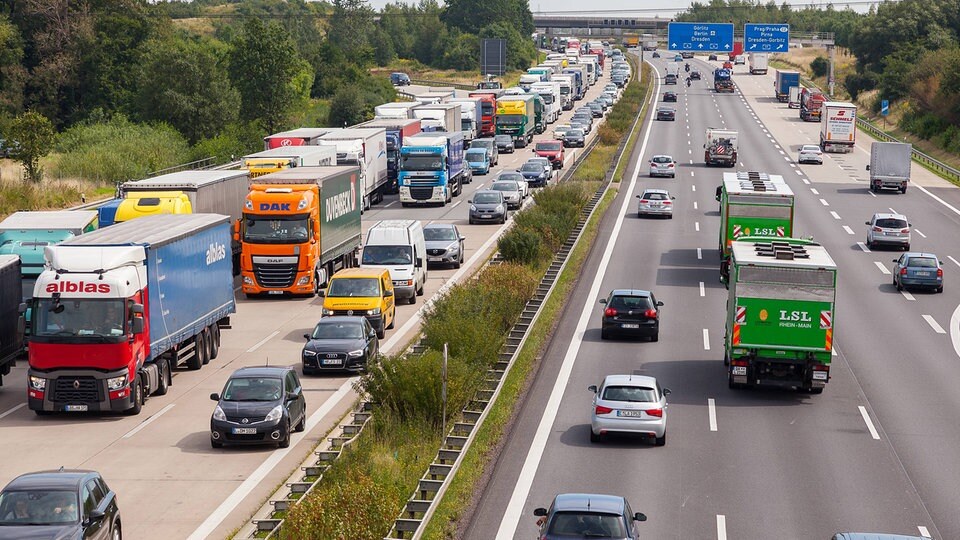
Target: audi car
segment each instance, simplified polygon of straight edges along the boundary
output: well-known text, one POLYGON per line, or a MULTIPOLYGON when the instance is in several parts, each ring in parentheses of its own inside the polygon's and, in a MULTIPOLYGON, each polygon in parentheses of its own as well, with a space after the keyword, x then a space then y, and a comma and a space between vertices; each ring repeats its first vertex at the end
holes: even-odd
POLYGON ((594 393, 590 440, 594 443, 601 442, 602 438, 609 434, 629 434, 647 437, 653 440, 656 446, 663 446, 666 442, 666 396, 670 394, 670 389, 662 389, 655 377, 636 375, 607 375, 599 387, 590 385, 589 390, 594 393))
MULTIPOLYGON (((303 336, 307 341, 302 350, 302 367, 304 376, 324 371, 346 371, 355 372, 365 370, 370 362, 375 361, 379 354, 379 342, 376 331, 364 316, 333 316, 323 318, 317 323, 312 332, 303 336)), ((426 237, 426 227, 424 231, 426 237)))

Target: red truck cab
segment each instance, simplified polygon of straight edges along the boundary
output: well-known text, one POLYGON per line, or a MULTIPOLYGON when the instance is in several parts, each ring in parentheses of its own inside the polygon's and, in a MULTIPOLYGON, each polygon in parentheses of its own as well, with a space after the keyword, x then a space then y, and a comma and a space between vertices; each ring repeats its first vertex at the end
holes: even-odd
POLYGON ((493 137, 496 133, 495 114, 496 116, 496 99, 502 94, 502 90, 496 90, 488 89, 469 92, 468 97, 475 98, 480 100, 481 137, 493 137))
POLYGON ((533 151, 537 156, 547 158, 550 162, 554 169, 562 169, 564 161, 564 149, 562 141, 557 140, 537 141, 533 151))

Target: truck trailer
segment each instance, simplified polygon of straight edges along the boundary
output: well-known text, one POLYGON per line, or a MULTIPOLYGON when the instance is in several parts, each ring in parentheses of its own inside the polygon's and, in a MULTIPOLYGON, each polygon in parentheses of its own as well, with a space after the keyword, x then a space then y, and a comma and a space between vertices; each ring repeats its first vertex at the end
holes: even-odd
POLYGON ((421 103, 414 101, 403 101, 401 102, 392 102, 379 105, 374 108, 375 115, 375 119, 409 119, 413 118, 409 111, 414 107, 421 105, 421 103))
POLYGON ((768 238, 746 237, 733 243, 724 340, 724 363, 727 368, 728 386, 733 389, 762 385, 791 389, 813 394, 820 394, 830 379, 830 367, 833 348, 837 266, 824 247, 812 241, 789 238, 768 238))
POLYGON ((732 77, 732 72, 730 69, 722 68, 718 68, 714 70, 714 90, 718 93, 734 93, 735 89, 732 77))
POLYGON ((267 174, 290 168, 308 166, 331 166, 336 165, 336 149, 325 146, 284 146, 247 155, 242 158, 243 166, 248 172, 251 179, 267 174))
POLYGON ((3 386, 3 376, 8 375, 23 351, 23 342, 25 327, 24 312, 26 308, 21 291, 22 287, 22 278, 21 259, 16 255, 0 255, 0 386, 3 386))
POLYGON ((760 53, 748 53, 748 59, 749 73, 752 75, 765 75, 768 70, 769 53, 760 53))
POLYGON ((415 107, 410 110, 412 117, 421 120, 422 132, 447 132, 460 131, 462 127, 462 109, 460 103, 439 103, 437 104, 425 104, 415 107))
POLYGON ((735 167, 738 157, 738 132, 735 130, 731 130, 709 127, 705 130, 704 159, 707 166, 717 165, 729 167, 735 167))
POLYGON ((281 171, 261 177, 249 189, 238 233, 242 243, 241 269, 242 291, 246 296, 269 295, 316 295, 338 269, 356 267, 361 243, 361 229, 360 214, 362 187, 359 168, 355 166, 305 167, 281 171))
POLYGON ((444 205, 461 193, 463 184, 467 182, 465 177, 469 172, 464 157, 465 148, 462 132, 457 131, 445 133, 425 133, 408 138, 401 150, 399 178, 400 200, 403 206, 430 204, 444 205))
POLYGON ((149 216, 75 237, 58 245, 45 247, 46 268, 36 281, 32 312, 33 334, 29 349, 28 406, 38 413, 96 411, 138 414, 148 395, 164 395, 172 383, 171 371, 183 362, 189 369, 199 369, 218 355, 221 328, 229 328, 229 317, 235 310, 233 279, 228 249, 231 236, 230 219, 222 214, 163 215, 149 216))
POLYGON ((359 129, 386 129, 387 179, 386 193, 398 193, 399 152, 405 139, 421 132, 421 121, 417 119, 396 119, 376 118, 352 127, 359 129))
POLYGON ((905 194, 911 175, 912 145, 908 143, 886 142, 872 142, 870 164, 865 167, 870 174, 870 191, 878 192, 882 189, 895 189, 905 194))
POLYGON ((318 139, 326 133, 330 131, 330 128, 299 128, 292 130, 278 133, 264 137, 264 150, 268 150, 279 147, 288 146, 299 146, 316 145, 318 139))
POLYGON ((536 129, 535 96, 530 94, 520 95, 503 96, 497 99, 496 128, 496 133, 510 135, 517 147, 524 147, 532 141, 536 129))
POLYGON ((335 146, 337 154, 337 166, 359 167, 362 192, 362 210, 367 210, 374 204, 381 202, 388 188, 387 175, 387 162, 386 129, 373 129, 342 128, 332 130, 324 135, 318 140, 318 144, 335 146))
POLYGON ((481 110, 480 114, 481 122, 481 133, 482 137, 493 137, 496 133, 495 117, 496 113, 496 100, 502 94, 502 90, 482 90, 472 91, 467 95, 471 98, 476 98, 480 100, 481 104, 481 110))
POLYGON ((827 100, 820 90, 808 88, 802 88, 800 95, 800 110, 799 115, 802 120, 818 122, 821 120, 822 112, 822 106, 827 100))
POLYGON ((467 142, 471 141, 475 138, 479 138, 481 129, 482 121, 481 114, 482 114, 480 98, 469 97, 467 98, 456 98, 452 99, 447 103, 455 103, 461 106, 461 129, 467 142))
POLYGON ((800 87, 800 76, 799 72, 790 70, 781 70, 777 69, 775 75, 774 86, 776 99, 781 102, 787 102, 790 94, 790 88, 795 87, 800 87))
POLYGON ((857 106, 851 103, 827 101, 823 103, 820 136, 820 146, 823 152, 832 152, 849 153, 853 152, 856 139, 857 125, 856 127, 857 106))
POLYGON ((543 101, 544 109, 544 119, 547 124, 551 124, 557 121, 561 112, 560 82, 551 80, 550 82, 543 82, 532 85, 531 92, 540 96, 543 101))

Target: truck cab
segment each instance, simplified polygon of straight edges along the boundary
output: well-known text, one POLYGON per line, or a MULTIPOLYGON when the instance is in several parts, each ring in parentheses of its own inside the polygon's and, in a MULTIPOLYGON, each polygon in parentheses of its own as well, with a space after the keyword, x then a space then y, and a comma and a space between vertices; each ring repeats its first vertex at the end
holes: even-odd
POLYGON ((152 192, 147 191, 129 193, 118 206, 114 218, 114 224, 150 215, 165 214, 193 214, 192 204, 188 196, 181 191, 174 191, 152 192))

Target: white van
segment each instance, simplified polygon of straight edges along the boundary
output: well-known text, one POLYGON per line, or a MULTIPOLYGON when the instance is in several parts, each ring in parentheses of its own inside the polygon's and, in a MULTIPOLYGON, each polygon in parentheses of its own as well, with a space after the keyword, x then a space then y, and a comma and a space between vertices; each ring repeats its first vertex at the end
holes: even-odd
POLYGON ((421 222, 414 220, 385 220, 377 223, 368 231, 361 258, 361 268, 387 268, 390 273, 396 300, 407 299, 409 304, 416 304, 416 296, 423 295, 425 282, 427 278, 426 255, 425 241, 421 222))

